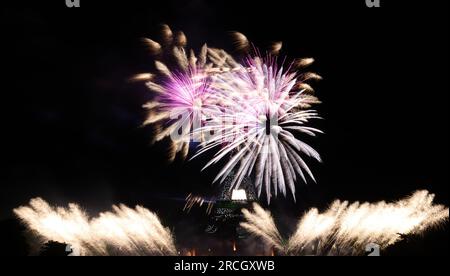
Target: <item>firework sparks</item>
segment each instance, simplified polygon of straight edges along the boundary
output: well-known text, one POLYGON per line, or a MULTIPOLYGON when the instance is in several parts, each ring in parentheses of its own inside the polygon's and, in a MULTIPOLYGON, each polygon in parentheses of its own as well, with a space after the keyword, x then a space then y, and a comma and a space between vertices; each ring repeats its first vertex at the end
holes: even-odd
POLYGON ((231 32, 230 34, 233 40, 234 45, 237 51, 247 52, 250 48, 250 43, 246 36, 243 34, 239 32, 231 32))
POLYGON ((201 137, 192 137, 192 133, 199 127, 203 119, 214 115, 219 104, 215 103, 209 92, 210 75, 231 70, 238 65, 231 56, 221 49, 209 49, 205 43, 197 56, 193 50, 186 50, 187 36, 182 32, 173 33, 169 26, 162 25, 162 44, 150 39, 143 39, 151 54, 155 55, 155 67, 157 71, 153 74, 147 73, 139 74, 133 77, 132 81, 145 81, 148 88, 156 93, 155 99, 143 106, 148 110, 148 116, 144 125, 150 124, 155 126, 156 134, 152 142, 159 141, 169 136, 172 138, 169 156, 169 160, 173 161, 179 152, 183 160, 189 152, 189 140, 201 140, 201 137))
POLYGON ((102 213, 97 217, 90 219, 77 204, 69 204, 68 208, 53 207, 39 197, 31 200, 29 206, 18 207, 14 212, 36 236, 38 240, 38 244, 42 245, 48 241, 54 241, 69 244, 82 255, 100 256, 105 255, 177 255, 172 235, 168 229, 164 228, 156 215, 143 207, 137 206, 134 210, 123 205, 113 207, 113 211, 102 213))
POLYGON ((269 244, 278 250, 283 250, 284 246, 284 242, 282 237, 277 228, 273 218, 270 213, 271 212, 266 211, 256 203, 253 206, 253 213, 246 209, 243 209, 242 211, 247 222, 242 222, 241 225, 244 229, 248 230, 251 233, 262 238, 265 242, 269 244))
POLYGON ((410 197, 394 203, 381 202, 377 203, 355 203, 351 205, 347 202, 335 201, 326 212, 321 213, 316 209, 312 209, 301 218, 294 233, 287 241, 282 239, 270 214, 257 205, 254 206, 254 213, 243 210, 247 222, 242 223, 242 227, 261 238, 281 252, 287 255, 303 255, 307 254, 326 255, 360 255, 364 253, 365 246, 371 243, 376 243, 382 248, 386 248, 401 240, 401 235, 420 234, 431 228, 439 225, 448 220, 449 214, 449 209, 441 205, 433 204, 434 195, 424 191, 417 191, 410 197))
POLYGON ((197 205, 201 207, 205 204, 207 206, 206 209, 206 214, 209 215, 210 215, 214 206, 215 202, 216 201, 206 199, 200 196, 195 196, 191 194, 189 194, 186 198, 184 208, 183 206, 183 211, 185 211, 188 213, 190 212, 194 205, 197 205))
POLYGON ((311 73, 302 74, 290 71, 291 66, 286 70, 282 67, 278 68, 276 59, 269 57, 265 59, 255 57, 247 59, 246 65, 239 70, 215 76, 211 86, 218 97, 224 98, 220 102, 228 104, 222 107, 223 112, 219 120, 220 124, 212 124, 202 127, 201 131, 219 133, 211 137, 201 144, 201 148, 194 157, 216 147, 222 147, 214 157, 205 167, 206 168, 231 155, 230 159, 214 180, 222 182, 234 169, 236 173, 233 183, 233 188, 238 188, 242 178, 255 172, 255 184, 259 198, 264 190, 269 203, 271 197, 276 197, 279 191, 285 196, 289 190, 295 199, 295 184, 298 175, 306 182, 305 173, 315 181, 313 174, 299 153, 321 161, 319 154, 309 145, 299 140, 295 135, 304 134, 314 136, 322 131, 306 126, 310 119, 319 118, 317 111, 308 109, 312 104, 319 103, 317 98, 304 89, 298 90, 307 85, 304 81, 311 79, 317 79, 318 75, 311 73))
MULTIPOLYGON (((240 65, 225 50, 203 46, 197 58, 191 49, 189 56, 186 49, 187 39, 184 33, 179 32, 175 40, 169 26, 163 25, 163 45, 149 39, 145 40, 151 50, 159 59, 155 63, 158 74, 138 74, 133 80, 146 80, 149 88, 157 93, 156 99, 144 106, 150 111, 145 124, 156 125, 157 133, 154 140, 159 141, 170 135, 172 141, 170 161, 180 152, 183 159, 188 155, 190 141, 200 142, 199 149, 193 158, 198 156, 214 148, 221 148, 204 168, 207 168, 225 158, 230 159, 214 180, 222 183, 232 171, 236 172, 231 188, 238 189, 243 178, 253 174, 259 198, 264 193, 269 203, 272 197, 277 197, 279 192, 285 196, 290 192, 295 200, 295 185, 299 176, 306 183, 308 177, 315 181, 314 176, 301 155, 321 161, 319 154, 310 146, 297 138, 301 134, 314 136, 322 131, 308 126, 309 121, 319 117, 316 111, 310 109, 313 104, 319 103, 318 99, 312 95, 314 91, 308 81, 321 79, 318 74, 302 71, 314 61, 312 58, 297 60, 285 67, 279 65, 277 59, 272 55, 278 55, 282 47, 282 42, 277 42, 272 45, 267 58, 262 58, 257 54, 249 57, 240 65), (160 60, 168 56, 175 60, 176 69, 171 68, 160 60)), ((232 33, 237 48, 242 51, 247 51, 251 44, 245 35, 236 32, 232 33)))

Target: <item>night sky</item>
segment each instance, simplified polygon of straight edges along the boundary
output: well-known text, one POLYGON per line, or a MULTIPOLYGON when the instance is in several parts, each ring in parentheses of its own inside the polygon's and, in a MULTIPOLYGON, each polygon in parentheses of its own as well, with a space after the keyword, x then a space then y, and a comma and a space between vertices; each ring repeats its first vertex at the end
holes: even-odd
MULTIPOLYGON (((3 225, 13 217, 11 210, 28 202, 30 198, 40 196, 52 203, 62 205, 77 201, 91 214, 108 209, 114 203, 141 204, 159 213, 166 226, 182 219, 195 222, 195 216, 187 217, 181 211, 184 197, 191 192, 207 195, 212 194, 215 169, 200 172, 207 158, 186 162, 166 163, 165 144, 151 145, 152 129, 141 125, 146 115, 142 105, 151 98, 151 94, 142 83, 129 83, 128 78, 137 73, 153 70, 152 58, 141 41, 142 37, 158 38, 159 25, 166 22, 175 30, 183 30, 189 39, 188 46, 197 49, 206 41, 208 45, 234 51, 228 31, 240 31, 262 49, 273 41, 284 41, 283 52, 288 58, 313 57, 317 60, 312 69, 325 78, 315 86, 318 97, 324 102, 317 108, 324 119, 312 123, 326 132, 310 142, 323 156, 323 165, 308 159, 318 183, 298 184, 297 201, 280 199, 271 206, 274 210, 285 210, 286 216, 294 218, 311 207, 325 208, 335 198, 357 201, 395 200, 408 195, 418 189, 426 189, 436 194, 436 202, 448 205, 449 132, 448 95, 449 58, 448 1, 382 1, 382 9, 367 9, 364 0, 342 1, 307 0, 287 1, 209 1, 203 0, 181 1, 81 1, 81 8, 68 9, 63 1, 12 1, 2 4, 0 20, 2 31, 1 141, 0 198, 0 219, 3 225)), ((429 241, 427 254, 444 254, 448 248, 448 236, 435 232, 429 241)), ((17 232, 1 229, 13 236, 17 232)))

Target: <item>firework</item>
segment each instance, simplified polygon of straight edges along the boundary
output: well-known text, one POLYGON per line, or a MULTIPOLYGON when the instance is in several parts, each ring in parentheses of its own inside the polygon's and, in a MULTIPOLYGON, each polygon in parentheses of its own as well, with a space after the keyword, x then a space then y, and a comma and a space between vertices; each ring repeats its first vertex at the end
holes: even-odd
POLYGON ((205 203, 206 207, 206 215, 210 215, 214 206, 215 202, 214 200, 210 200, 200 196, 197 196, 190 194, 186 197, 185 202, 185 204, 182 211, 187 211, 185 212, 189 213, 194 205, 199 205, 197 206, 202 207, 205 203))
MULTIPOLYGON (((173 33, 168 26, 163 25, 163 45, 149 39, 145 40, 150 50, 157 58, 155 64, 158 74, 138 74, 133 80, 147 80, 147 86, 158 94, 154 100, 144 106, 150 111, 145 124, 154 124, 157 132, 153 141, 159 141, 169 136, 172 138, 170 160, 173 160, 179 151, 184 159, 188 154, 190 141, 199 142, 199 149, 193 158, 198 156, 214 148, 220 148, 211 161, 206 164, 206 168, 226 158, 230 158, 214 181, 222 182, 235 170, 235 175, 231 188, 237 189, 244 177, 253 175, 259 198, 264 193, 269 203, 271 198, 277 196, 279 192, 286 196, 289 191, 295 200, 295 185, 299 176, 306 183, 308 177, 315 181, 314 176, 304 160, 305 155, 321 162, 319 154, 310 146, 298 138, 301 134, 314 136, 322 131, 308 126, 309 121, 319 117, 316 111, 309 108, 320 101, 313 95, 314 89, 306 82, 321 79, 318 74, 302 71, 313 62, 312 58, 296 60, 284 67, 284 62, 280 65, 276 57, 282 49, 282 42, 274 42, 265 58, 260 57, 257 49, 240 64, 224 50, 203 46, 198 57, 191 51, 186 50, 187 39, 183 33, 179 33, 174 40, 173 33), (160 61, 169 57, 175 61, 173 68, 160 61)), ((248 54, 251 44, 245 35, 234 31, 232 35, 237 49, 248 54)))
POLYGON ((242 211, 247 222, 242 222, 240 225, 251 233, 262 238, 265 242, 274 247, 278 250, 283 250, 285 246, 282 237, 277 228, 273 218, 270 213, 270 212, 265 210, 255 203, 253 206, 253 213, 247 210, 248 209, 243 209, 242 211))
POLYGON ((261 238, 284 254, 289 255, 303 255, 307 254, 324 255, 360 255, 364 253, 365 246, 372 243, 378 244, 382 249, 390 246, 401 240, 403 235, 409 235, 420 234, 431 228, 439 225, 448 220, 449 214, 449 209, 441 205, 433 204, 434 195, 424 191, 418 191, 408 198, 392 203, 380 202, 372 204, 368 203, 361 204, 357 202, 350 205, 348 202, 335 201, 327 211, 321 213, 316 209, 310 210, 301 218, 293 235, 287 240, 282 239, 269 212, 255 204, 253 213, 247 210, 243 211, 246 221, 242 225, 245 229, 261 238))
POLYGON ((18 207, 14 212, 36 237, 38 246, 50 241, 54 241, 69 244, 81 255, 101 256, 106 255, 177 255, 172 235, 168 229, 164 228, 156 215, 143 207, 137 206, 134 210, 123 205, 113 207, 113 211, 102 213, 97 217, 90 219, 86 213, 76 204, 69 204, 68 208, 53 207, 39 197, 31 200, 29 206, 18 207))
POLYGON ((230 71, 239 64, 231 56, 221 49, 208 48, 206 44, 201 48, 197 56, 193 50, 186 50, 187 38, 183 32, 173 33, 169 26, 162 25, 162 44, 147 38, 143 40, 155 59, 155 73, 145 73, 134 76, 131 80, 138 81, 145 81, 148 88, 156 93, 154 99, 143 106, 148 110, 148 115, 144 125, 153 124, 156 131, 153 143, 170 136, 171 142, 169 160, 173 162, 178 152, 184 160, 188 154, 190 140, 201 141, 201 136, 192 137, 192 132, 199 128, 204 118, 213 116, 218 110, 219 104, 215 102, 214 97, 209 93, 210 75, 230 71))
POLYGON ((248 58, 239 70, 214 76, 211 86, 217 98, 221 98, 220 102, 224 104, 219 119, 201 128, 202 133, 217 133, 201 144, 202 148, 196 153, 195 157, 215 147, 222 147, 205 167, 206 168, 231 155, 230 159, 219 173, 214 181, 222 182, 234 170, 235 176, 232 187, 237 188, 244 177, 254 173, 255 183, 259 198, 264 190, 269 203, 272 196, 276 197, 279 191, 285 196, 289 190, 295 199, 295 184, 298 175, 306 182, 305 174, 315 181, 313 174, 300 154, 308 156, 321 162, 319 154, 310 146, 296 137, 302 134, 314 136, 322 131, 308 126, 308 121, 319 117, 316 111, 309 109, 313 104, 319 103, 318 99, 303 87, 308 86, 305 81, 312 79, 319 79, 318 75, 311 73, 300 73, 294 70, 293 64, 286 67, 278 67, 276 58, 269 56, 263 59, 257 56, 248 58))

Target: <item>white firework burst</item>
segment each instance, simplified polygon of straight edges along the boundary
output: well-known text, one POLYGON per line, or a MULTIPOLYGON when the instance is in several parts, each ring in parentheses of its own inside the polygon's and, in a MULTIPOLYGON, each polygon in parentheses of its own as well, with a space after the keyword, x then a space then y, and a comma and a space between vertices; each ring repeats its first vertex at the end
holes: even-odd
POLYGON ((232 187, 237 188, 244 177, 254 173, 255 184, 259 197, 264 190, 269 203, 271 197, 276 197, 279 191, 286 197, 288 189, 295 198, 295 183, 299 175, 306 182, 306 173, 314 181, 314 176, 304 160, 302 154, 321 161, 319 154, 310 146, 296 137, 301 134, 314 136, 322 131, 307 125, 311 119, 319 118, 317 111, 309 109, 312 104, 319 103, 318 99, 311 94, 311 90, 305 81, 319 76, 311 73, 297 73, 291 65, 286 69, 278 66, 275 58, 249 57, 239 69, 214 76, 211 86, 215 95, 222 99, 222 113, 219 118, 210 122, 200 130, 204 133, 213 133, 206 141, 201 144, 201 148, 194 157, 216 147, 222 147, 206 165, 205 169, 231 154, 231 158, 221 170, 214 181, 223 181, 232 171, 236 171, 232 187))

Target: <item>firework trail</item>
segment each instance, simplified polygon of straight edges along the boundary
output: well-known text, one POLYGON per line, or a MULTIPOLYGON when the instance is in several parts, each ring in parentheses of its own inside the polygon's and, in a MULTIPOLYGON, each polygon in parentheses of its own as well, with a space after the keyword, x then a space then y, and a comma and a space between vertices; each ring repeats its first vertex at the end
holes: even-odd
POLYGON ((440 225, 449 218, 449 209, 441 205, 433 205, 434 195, 424 191, 418 191, 408 198, 392 203, 380 202, 372 204, 368 203, 361 204, 357 202, 351 205, 347 202, 335 201, 326 212, 321 213, 316 209, 311 209, 301 218, 293 235, 287 240, 282 239, 269 212, 255 204, 253 213, 244 209, 244 215, 247 221, 241 225, 250 232, 262 238, 269 244, 273 246, 283 254, 288 255, 364 255, 365 246, 371 243, 379 244, 382 249, 388 247, 401 240, 401 235, 420 234, 433 227, 440 225))
POLYGON ((185 204, 182 211, 186 211, 188 213, 190 212, 194 205, 199 205, 197 206, 202 207, 205 203, 206 207, 206 215, 210 215, 215 204, 215 200, 206 199, 206 198, 200 196, 196 196, 191 193, 187 196, 185 200, 185 204))
POLYGON ((82 255, 94 256, 117 255, 176 255, 176 250, 171 232, 163 226, 156 215, 143 207, 137 206, 134 210, 123 205, 113 207, 113 211, 102 213, 97 217, 90 219, 77 204, 69 204, 68 208, 53 207, 41 198, 31 199, 29 206, 23 206, 13 210, 14 212, 36 237, 39 247, 49 241, 54 241, 69 244, 82 255))

